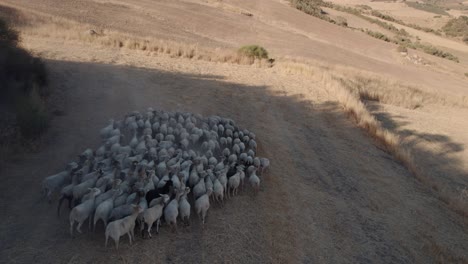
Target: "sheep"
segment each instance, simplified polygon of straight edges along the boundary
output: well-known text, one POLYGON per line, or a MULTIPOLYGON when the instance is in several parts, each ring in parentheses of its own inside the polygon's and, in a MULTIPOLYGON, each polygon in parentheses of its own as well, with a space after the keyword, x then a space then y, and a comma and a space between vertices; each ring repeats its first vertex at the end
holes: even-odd
MULTIPOLYGON (((113 196, 115 192, 119 192, 119 197, 124 191, 120 188, 121 182, 121 180, 119 179, 115 179, 111 189, 106 192, 102 193, 98 196, 96 198, 96 207, 106 200, 112 197, 114 197, 113 196)), ((117 198, 116 196, 115 198, 117 198)))
POLYGON ((205 193, 206 193, 206 188, 204 179, 207 174, 206 172, 202 172, 201 176, 198 183, 193 187, 193 193, 194 199, 197 199, 205 193))
MULTIPOLYGON (((166 194, 162 194, 161 197, 154 199, 150 204, 148 209, 143 212, 143 221, 148 227, 147 231, 150 238, 152 237, 151 232, 152 227, 155 221, 156 223, 156 233, 159 233, 160 217, 162 216, 163 212, 164 205, 169 201, 170 197, 166 194)), ((141 231, 143 231, 145 225, 141 225, 141 231)))
MULTIPOLYGON (((113 238, 117 248, 120 236, 128 234, 131 243, 134 238, 133 230, 136 220, 142 232, 151 237, 152 225, 156 224, 156 232, 159 232, 160 219, 163 215, 167 223, 177 232, 177 220, 181 220, 184 226, 190 225, 190 211, 192 206, 204 225, 211 201, 215 201, 222 206, 226 197, 235 196, 243 186, 246 175, 253 191, 259 192, 260 176, 269 165, 269 159, 256 157, 257 143, 254 134, 245 129, 241 130, 233 120, 216 116, 205 117, 188 113, 157 111, 149 109, 140 113, 135 111, 125 117, 124 121, 113 121, 106 127, 102 129, 102 145, 95 151, 87 148, 79 157, 80 169, 77 163, 71 174, 68 167, 58 178, 63 177, 64 183, 60 183, 61 196, 57 210, 58 215, 62 201, 72 196, 75 203, 82 203, 71 210, 76 214, 78 206, 93 204, 87 217, 94 230, 98 221, 102 220, 106 230, 106 246, 109 236, 113 238), (114 224, 130 218, 136 209, 135 204, 142 210, 125 227, 114 224), (118 188, 110 183, 123 180, 118 188), (193 203, 189 202, 188 195, 192 191, 193 203), (88 188, 93 188, 91 192, 87 193, 88 188)), ((80 216, 74 218, 70 232, 73 237, 73 224, 78 221, 79 232, 82 224, 80 216)), ((51 188, 43 190, 50 196, 51 188)))
POLYGON ((190 188, 186 186, 185 191, 181 197, 179 203, 179 214, 182 221, 186 226, 189 226, 190 224, 190 212, 191 208, 190 204, 187 200, 187 194, 190 193, 190 188))
POLYGON ((108 221, 113 221, 121 219, 131 214, 132 212, 132 204, 126 204, 116 207, 114 207, 108 219, 110 220, 108 221))
POLYGON ((62 188, 61 193, 61 197, 60 197, 57 209, 57 215, 60 216, 60 209, 63 201, 66 199, 68 200, 68 206, 70 210, 71 208, 71 202, 73 198, 73 187, 79 183, 80 174, 74 173, 72 177, 72 183, 62 188))
POLYGON ((260 175, 263 175, 263 172, 269 167, 270 163, 269 159, 265 158, 260 158, 260 175))
POLYGON ((125 192, 123 188, 120 189, 124 192, 118 197, 117 197, 115 201, 114 202, 114 208, 121 206, 126 204, 126 200, 128 197, 128 193, 125 192))
POLYGON ((223 188, 225 195, 227 191, 227 185, 228 181, 227 176, 227 170, 229 169, 228 167, 226 168, 222 171, 220 172, 218 176, 218 180, 219 180, 223 188))
POLYGON ((171 189, 173 186, 173 182, 170 180, 167 180, 162 188, 158 188, 151 190, 148 192, 147 192, 145 197, 147 201, 148 204, 150 204, 152 200, 162 196, 162 194, 169 194, 171 193, 171 189))
POLYGON ((219 179, 216 179, 214 182, 213 187, 214 199, 219 203, 223 204, 224 193, 224 189, 219 179))
POLYGON ((78 222, 77 229, 78 233, 82 233, 81 228, 81 226, 84 221, 90 217, 94 209, 95 203, 95 197, 100 194, 100 190, 96 188, 90 188, 91 194, 92 192, 92 197, 88 200, 84 202, 73 208, 71 212, 70 213, 69 219, 70 223, 70 233, 73 238, 73 227, 75 222, 78 222))
POLYGON ((173 231, 177 232, 177 217, 179 212, 178 211, 178 203, 181 196, 184 192, 184 190, 182 191, 177 191, 176 196, 165 208, 164 211, 165 222, 172 226, 173 231))
MULTIPOLYGON (((231 177, 229 178, 228 183, 229 187, 232 191, 232 196, 234 196, 237 192, 237 190, 240 184, 241 178, 240 174, 243 173, 243 166, 237 166, 237 173, 236 173, 231 177)), ((228 198, 229 196, 229 190, 228 192, 228 198)))
POLYGON ((135 221, 138 215, 144 211, 140 206, 136 205, 132 205, 133 210, 132 214, 122 219, 117 220, 112 222, 107 225, 105 233, 105 247, 107 247, 108 239, 110 237, 113 239, 116 245, 116 249, 118 250, 119 240, 122 235, 128 234, 130 244, 132 244, 132 236, 134 240, 133 230, 135 225, 135 221))
POLYGON ((49 203, 51 203, 52 197, 53 194, 57 192, 68 183, 71 181, 71 173, 78 168, 78 164, 74 162, 68 164, 66 170, 51 176, 46 177, 42 182, 42 190, 43 194, 47 197, 49 203))
POLYGON ((249 181, 251 185, 251 186, 255 192, 257 192, 259 191, 260 183, 260 179, 255 173, 257 169, 255 167, 249 177, 249 181))
POLYGON ((212 189, 208 189, 206 193, 198 198, 195 202, 195 209, 199 217, 203 224, 204 226, 205 222, 206 214, 210 206, 209 197, 211 194, 213 190, 212 189))
POLYGON ((114 128, 114 120, 112 119, 109 120, 109 125, 105 127, 100 130, 100 135, 102 139, 104 139, 108 138, 110 134, 114 128))
POLYGON ((253 160, 253 162, 254 166, 258 169, 261 165, 261 162, 259 158, 257 157, 256 156, 253 160))
POLYGON ((114 206, 114 203, 115 199, 123 192, 121 190, 115 189, 117 190, 112 190, 112 196, 103 202, 98 205, 97 206, 94 216, 93 221, 94 219, 93 226, 93 231, 95 231, 98 220, 102 220, 104 224, 105 228, 107 225, 109 216, 114 206))
POLYGON ((99 177, 102 176, 102 171, 99 171, 94 177, 79 184, 74 186, 72 191, 73 195, 73 202, 76 203, 80 201, 83 196, 87 193, 90 188, 94 187, 99 177))
POLYGON ((257 142, 253 139, 252 138, 249 142, 249 148, 254 151, 257 151, 257 142))

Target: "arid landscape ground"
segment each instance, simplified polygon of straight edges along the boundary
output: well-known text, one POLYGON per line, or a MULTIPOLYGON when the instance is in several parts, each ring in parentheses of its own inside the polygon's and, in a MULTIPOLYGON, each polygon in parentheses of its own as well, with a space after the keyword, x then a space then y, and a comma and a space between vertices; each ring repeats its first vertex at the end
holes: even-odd
MULTIPOLYGON (((12 21, 20 33, 22 46, 44 60, 49 74, 52 110, 56 114, 33 152, 11 154, 0 167, 0 263, 355 263, 468 263, 468 63, 468 45, 458 38, 439 35, 388 21, 398 28, 404 28, 410 35, 456 56, 459 63, 412 49, 402 54, 396 44, 373 38, 358 28, 392 34, 364 18, 331 8, 323 8, 330 17, 346 17, 348 27, 342 27, 302 12, 284 0, 0 0, 0 14, 12 21), (215 206, 209 211, 205 229, 196 218, 191 227, 174 234, 165 226, 151 239, 138 238, 132 246, 123 238, 119 250, 104 247, 103 227, 95 233, 87 232, 72 239, 69 234, 67 213, 57 218, 56 203, 49 205, 40 193, 41 179, 59 171, 87 147, 96 148, 99 143, 98 131, 112 118, 122 118, 126 113, 148 107, 230 117, 257 134, 260 155, 270 158, 271 166, 262 179, 261 191, 256 197, 244 192, 223 207, 215 206), (252 64, 236 57, 236 49, 247 44, 257 44, 266 48, 275 62, 257 61, 252 64), (98 33, 89 35, 90 28, 98 33)), ((447 14, 440 15, 413 8, 402 2, 335 0, 334 4, 351 7, 365 5, 408 23, 439 29, 452 17, 468 14, 468 2, 446 2, 447 14)))

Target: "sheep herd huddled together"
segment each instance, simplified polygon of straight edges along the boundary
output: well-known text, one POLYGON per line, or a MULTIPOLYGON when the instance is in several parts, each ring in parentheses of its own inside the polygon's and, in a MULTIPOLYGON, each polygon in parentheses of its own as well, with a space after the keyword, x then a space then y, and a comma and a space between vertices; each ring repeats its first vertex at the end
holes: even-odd
POLYGON ((130 243, 135 239, 134 230, 137 224, 142 234, 150 237, 153 224, 158 234, 161 220, 172 227, 172 231, 177 231, 177 219, 189 226, 192 207, 204 226, 207 212, 213 202, 223 205, 225 199, 235 196, 244 186, 244 181, 253 194, 258 192, 261 181, 260 177, 270 164, 269 159, 256 157, 257 147, 255 134, 245 129, 240 129, 233 120, 216 116, 204 117, 196 114, 149 109, 142 113, 135 111, 125 116, 123 120, 111 120, 109 125, 101 129, 100 134, 103 144, 95 150, 87 149, 74 161, 68 164, 63 172, 44 178, 42 186, 43 192, 50 202, 55 193, 60 195, 57 211, 59 215, 63 201, 67 200, 70 211, 70 232, 73 237, 76 222, 76 229, 80 234, 82 224, 88 219, 90 229, 94 229, 100 219, 105 225, 105 246, 109 237, 113 239, 117 248, 121 236, 128 235, 130 243))

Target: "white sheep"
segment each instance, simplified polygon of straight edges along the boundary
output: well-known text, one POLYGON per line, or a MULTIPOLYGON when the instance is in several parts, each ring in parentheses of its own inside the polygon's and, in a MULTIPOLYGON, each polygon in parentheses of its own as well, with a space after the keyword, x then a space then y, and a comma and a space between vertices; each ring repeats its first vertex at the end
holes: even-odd
POLYGON ((206 172, 202 172, 200 176, 201 176, 198 183, 193 187, 193 195, 195 199, 197 199, 205 193, 206 193, 206 189, 205 182, 204 178, 205 178, 207 174, 206 172))
MULTIPOLYGON (((239 174, 243 173, 243 166, 237 166, 237 173, 232 176, 228 179, 228 185, 230 189, 231 191, 232 189, 232 195, 230 196, 233 196, 237 194, 237 190, 240 184, 241 180, 241 175, 239 174)), ((228 198, 230 194, 230 193, 228 190, 228 198)))
POLYGON ((90 218, 95 206, 95 197, 100 194, 100 190, 96 188, 90 188, 91 194, 92 192, 92 197, 86 201, 73 208, 71 212, 70 213, 69 219, 70 223, 70 233, 73 238, 73 227, 75 222, 78 222, 77 229, 78 232, 81 233, 81 226, 86 219, 90 218))
POLYGON ((270 163, 269 159, 265 158, 260 158, 260 174, 263 175, 264 171, 269 167, 270 163))
POLYGON ((105 247, 107 247, 108 239, 110 237, 113 239, 116 245, 116 249, 118 249, 119 241, 122 235, 128 234, 130 244, 132 244, 132 237, 134 240, 134 231, 135 221, 138 215, 144 211, 140 206, 136 205, 132 205, 133 209, 132 214, 122 219, 117 220, 112 222, 107 225, 105 233, 105 247))
POLYGON ((107 224, 111 212, 114 207, 114 202, 117 197, 122 194, 122 191, 117 189, 113 189, 115 190, 112 190, 112 196, 99 204, 96 203, 97 208, 96 208, 93 220, 94 220, 93 225, 93 231, 95 231, 96 225, 98 221, 98 220, 102 220, 106 228, 107 224))
POLYGON ((195 209, 199 217, 203 224, 204 225, 207 212, 210 206, 209 198, 213 190, 212 189, 208 189, 206 193, 200 197, 195 201, 195 209))
POLYGON ((252 172, 249 177, 249 181, 251 186, 255 192, 257 192, 259 191, 260 183, 260 179, 255 173, 257 169, 255 167, 252 171, 252 172))
MULTIPOLYGON (((148 209, 143 212, 143 221, 148 227, 147 231, 150 238, 152 237, 151 232, 152 227, 155 221, 156 223, 156 233, 159 233, 160 217, 162 216, 163 212, 164 205, 169 201, 170 197, 166 194, 162 194, 162 196, 152 200, 150 204, 148 209)), ((141 226, 141 231, 143 231, 144 227, 143 223, 141 226)))
POLYGON ((191 208, 190 204, 187 199, 187 194, 190 193, 190 188, 186 186, 185 191, 181 197, 179 203, 179 214, 182 221, 187 226, 191 225, 190 224, 190 212, 191 208))
POLYGON ((57 192, 63 187, 71 181, 71 172, 76 169, 77 169, 79 165, 74 162, 68 164, 66 170, 61 172, 54 175, 49 176, 44 179, 42 183, 42 190, 43 194, 47 197, 49 203, 51 202, 52 196, 53 194, 57 192))
POLYGON ((219 179, 216 179, 214 182, 213 187, 214 199, 218 202, 222 204, 223 204, 224 193, 224 189, 219 179))
POLYGON ((184 190, 180 191, 177 191, 176 196, 173 200, 171 200, 169 204, 165 207, 164 212, 165 221, 171 226, 172 226, 173 231, 177 232, 177 226, 178 208, 178 203, 181 196, 184 192, 184 190))

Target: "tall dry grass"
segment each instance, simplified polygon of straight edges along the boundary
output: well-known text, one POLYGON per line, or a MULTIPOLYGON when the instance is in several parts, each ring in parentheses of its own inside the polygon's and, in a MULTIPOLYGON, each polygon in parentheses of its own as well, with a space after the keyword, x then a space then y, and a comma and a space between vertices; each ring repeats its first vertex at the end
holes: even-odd
POLYGON ((43 14, 39 14, 32 12, 27 12, 28 23, 20 25, 22 34, 33 36, 50 37, 67 41, 77 41, 95 44, 105 47, 142 51, 151 56, 155 56, 162 55, 174 58, 182 58, 222 63, 228 63, 246 65, 268 66, 270 64, 267 59, 252 57, 233 49, 204 47, 197 44, 190 44, 179 42, 148 37, 140 37, 108 29, 99 29, 91 25, 78 23, 73 21, 58 17, 43 14))
POLYGON ((382 125, 367 109, 362 99, 376 98, 380 101, 413 108, 417 105, 421 106, 432 103, 454 106, 468 107, 466 98, 459 100, 447 97, 439 99, 437 95, 424 92, 416 88, 409 89, 403 86, 395 85, 395 83, 377 79, 376 84, 368 85, 377 77, 369 78, 372 74, 363 72, 347 67, 327 65, 319 62, 304 63, 288 60, 280 60, 276 66, 281 72, 299 74, 303 77, 310 78, 324 87, 330 100, 338 102, 348 116, 373 139, 383 149, 392 155, 407 168, 412 175, 420 182, 432 190, 436 196, 450 208, 464 217, 468 217, 468 191, 462 189, 457 195, 429 177, 427 171, 416 163, 412 149, 402 144, 399 136, 395 133, 386 129, 382 125), (354 80, 354 84, 345 84, 344 78, 354 80), (363 89, 358 84, 369 84, 363 89), (387 85, 378 86, 379 83, 387 85), (372 88, 376 88, 375 92, 372 88))

